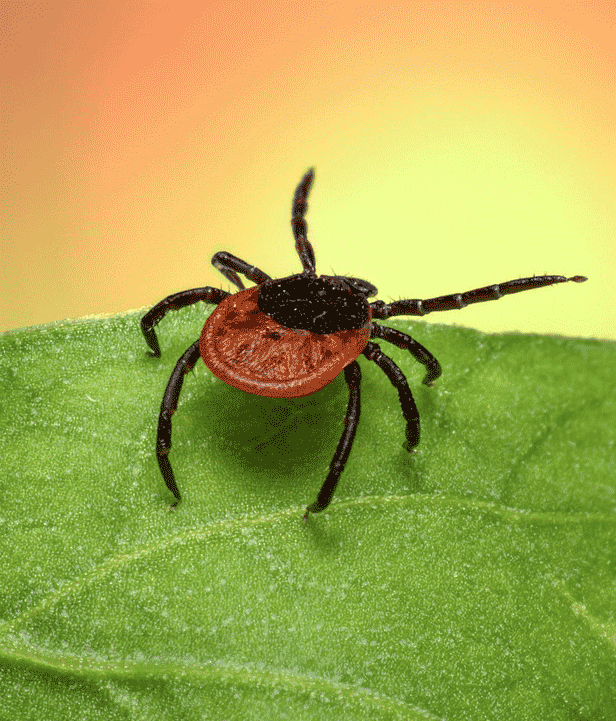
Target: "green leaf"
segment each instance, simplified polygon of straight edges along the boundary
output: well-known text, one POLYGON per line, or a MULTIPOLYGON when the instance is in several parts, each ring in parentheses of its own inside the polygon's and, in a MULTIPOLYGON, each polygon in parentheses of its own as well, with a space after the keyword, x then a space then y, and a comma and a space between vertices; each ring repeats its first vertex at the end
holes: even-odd
POLYGON ((0 717, 8 719, 418 719, 616 719, 616 587, 614 553, 616 538, 616 344, 589 340, 517 335, 489 336, 472 330, 399 320, 390 324, 411 333, 440 359, 444 374, 431 390, 420 383, 424 370, 403 350, 381 343, 410 379, 422 418, 422 440, 416 455, 403 451, 404 427, 396 392, 379 369, 362 358, 362 414, 355 444, 330 508, 302 523, 303 509, 316 497, 340 435, 348 396, 342 377, 314 396, 293 400, 259 398, 226 386, 200 364, 187 378, 174 421, 171 459, 184 499, 175 513, 167 510, 171 498, 160 475, 154 453, 157 416, 164 388, 178 356, 198 337, 204 318, 203 305, 170 315, 158 326, 163 358, 146 357, 137 315, 72 321, 0 335, 2 527, 0 575, 0 717))

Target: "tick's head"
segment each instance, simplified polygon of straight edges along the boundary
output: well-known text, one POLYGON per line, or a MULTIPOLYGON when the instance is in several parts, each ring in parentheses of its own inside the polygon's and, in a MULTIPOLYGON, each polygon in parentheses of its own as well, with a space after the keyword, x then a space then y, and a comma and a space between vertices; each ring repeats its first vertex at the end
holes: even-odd
POLYGON ((320 276, 320 278, 342 288, 344 287, 352 289, 355 292, 367 298, 374 296, 378 293, 378 289, 372 284, 362 279, 352 277, 340 276, 320 276))
POLYGON ((369 297, 376 294, 377 290, 372 284, 360 279, 341 276, 323 276, 317 277, 303 273, 284 278, 267 281, 260 286, 258 305, 260 310, 285 327, 308 330, 320 334, 332 333, 343 330, 354 330, 362 328, 370 319, 369 297))

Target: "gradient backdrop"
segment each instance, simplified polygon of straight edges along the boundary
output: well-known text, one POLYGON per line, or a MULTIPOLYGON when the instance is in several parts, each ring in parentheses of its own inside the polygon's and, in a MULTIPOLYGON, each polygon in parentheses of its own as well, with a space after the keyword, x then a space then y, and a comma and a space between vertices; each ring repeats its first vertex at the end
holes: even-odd
POLYGON ((305 170, 314 164, 317 174, 308 219, 320 273, 352 274, 375 282, 383 299, 436 296, 531 274, 587 274, 589 283, 556 287, 427 318, 490 330, 517 330, 616 338, 616 233, 615 32, 616 6, 612 2, 522 3, 409 2, 405 3, 190 1, 13 2, 2 0, 3 63, 9 67, 2 114, 8 128, 4 173, 0 293, 0 330, 97 313, 113 313, 153 304, 172 291, 209 284, 230 287, 209 263, 213 253, 224 248, 276 276, 299 271, 289 226, 291 193, 305 170))

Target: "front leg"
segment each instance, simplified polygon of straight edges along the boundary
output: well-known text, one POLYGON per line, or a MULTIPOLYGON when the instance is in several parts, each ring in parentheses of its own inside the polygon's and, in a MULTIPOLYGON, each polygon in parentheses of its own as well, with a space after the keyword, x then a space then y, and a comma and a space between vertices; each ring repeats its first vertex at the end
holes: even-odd
POLYGON ((161 356, 160 348, 154 328, 169 310, 177 310, 201 301, 211 304, 217 304, 230 294, 222 289, 211 287, 205 287, 181 291, 165 298, 144 315, 141 321, 141 328, 147 344, 151 350, 150 355, 157 357, 161 356))
POLYGON ((577 276, 568 278, 563 276, 547 275, 517 279, 475 289, 462 293, 456 293, 424 300, 416 299, 404 299, 388 304, 380 300, 375 301, 370 304, 373 319, 386 319, 394 316, 405 315, 417 315, 422 316, 430 312, 460 309, 471 304, 499 299, 506 295, 534 289, 554 284, 572 281, 578 283, 586 281, 587 277, 577 276))
POLYGON ((307 200, 314 177, 314 169, 310 168, 306 173, 295 190, 292 206, 292 213, 291 224, 293 233, 296 243, 296 250, 302 263, 304 273, 308 275, 315 275, 315 255, 312 245, 307 237, 307 224, 305 219, 305 215, 308 209, 307 200))

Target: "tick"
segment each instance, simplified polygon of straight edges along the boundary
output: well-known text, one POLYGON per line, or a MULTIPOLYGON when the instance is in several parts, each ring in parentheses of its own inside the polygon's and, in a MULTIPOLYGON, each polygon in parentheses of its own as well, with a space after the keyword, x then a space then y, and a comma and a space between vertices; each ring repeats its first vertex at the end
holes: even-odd
POLYGON ((154 306, 141 320, 141 328, 152 356, 160 357, 161 352, 154 328, 169 310, 176 310, 200 301, 217 306, 204 324, 200 338, 191 345, 176 363, 163 396, 158 422, 156 456, 165 483, 176 499, 172 506, 176 507, 181 497, 169 459, 171 447, 172 415, 176 410, 185 374, 194 367, 200 356, 213 375, 230 385, 248 393, 268 397, 296 398, 318 392, 342 373, 349 388, 349 400, 342 434, 317 499, 307 507, 304 517, 327 509, 349 456, 359 422, 361 369, 357 359, 361 354, 383 371, 397 392, 406 427, 404 448, 410 452, 419 444, 420 422, 416 404, 404 374, 373 340, 386 341, 406 350, 427 369, 422 383, 430 387, 441 374, 440 363, 426 348, 407 334, 376 322, 400 315, 422 316, 430 312, 460 309, 470 304, 499 299, 505 295, 570 281, 578 283, 587 280, 582 276, 567 277, 551 275, 517 279, 468 291, 424 300, 408 299, 386 303, 382 300, 368 301, 379 292, 370 282, 354 277, 316 275, 314 250, 307 236, 307 199, 315 173, 310 168, 296 188, 293 200, 291 223, 296 249, 303 267, 302 273, 274 280, 258 268, 225 251, 216 253, 210 262, 239 290, 233 294, 214 287, 195 288, 170 295, 154 306), (242 274, 256 285, 246 289, 238 274, 242 274))

